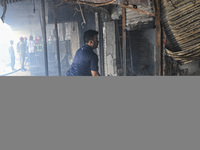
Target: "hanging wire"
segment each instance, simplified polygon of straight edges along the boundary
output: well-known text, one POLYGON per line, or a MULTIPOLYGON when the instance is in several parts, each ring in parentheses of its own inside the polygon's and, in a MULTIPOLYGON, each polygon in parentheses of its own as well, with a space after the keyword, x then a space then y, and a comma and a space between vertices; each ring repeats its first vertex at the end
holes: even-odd
MULTIPOLYGON (((97 6, 103 6, 111 4, 116 2, 118 0, 113 0, 109 2, 103 3, 94 3, 79 1, 79 0, 75 3, 83 4, 93 6, 99 7, 97 6)), ((63 2, 70 2, 67 0, 63 0, 63 2)))
POLYGON ((85 2, 81 2, 81 1, 78 3, 83 4, 95 6, 102 6, 109 5, 116 2, 118 0, 113 0, 111 1, 106 3, 94 4, 85 2))
POLYGON ((82 9, 79 3, 78 3, 80 10, 78 10, 82 13, 81 14, 83 21, 81 24, 81 25, 85 25, 86 23, 83 13, 82 9))
POLYGON ((56 7, 61 6, 64 2, 65 1, 62 1, 58 4, 54 6, 56 7))
POLYGON ((35 0, 33 0, 33 12, 34 14, 36 10, 35 5, 35 0))

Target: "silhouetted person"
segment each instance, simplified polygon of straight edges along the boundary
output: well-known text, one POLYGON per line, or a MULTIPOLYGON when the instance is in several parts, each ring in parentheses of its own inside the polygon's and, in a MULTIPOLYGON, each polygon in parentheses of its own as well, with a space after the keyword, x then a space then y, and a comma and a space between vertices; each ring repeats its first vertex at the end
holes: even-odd
POLYGON ((26 71, 27 69, 24 68, 25 58, 25 54, 26 46, 24 42, 24 38, 22 37, 20 37, 19 49, 20 55, 21 69, 22 71, 26 71))
POLYGON ((50 35, 48 41, 47 45, 48 51, 49 62, 55 62, 56 58, 55 60, 56 50, 56 41, 54 40, 52 35, 50 35))
POLYGON ((31 36, 30 35, 29 40, 27 43, 28 51, 29 63, 31 68, 35 63, 35 57, 34 59, 35 52, 35 48, 34 50, 35 46, 35 42, 33 40, 33 36, 31 36))
POLYGON ((43 52, 44 54, 43 50, 42 43, 43 45, 41 36, 39 36, 36 38, 35 45, 35 49, 36 47, 35 51, 35 55, 37 63, 37 65, 42 65, 44 60, 44 57, 43 52))
POLYGON ((11 47, 10 45, 9 49, 9 53, 11 61, 11 67, 12 71, 13 71, 17 70, 14 68, 15 64, 15 54, 13 46, 14 43, 13 40, 10 40, 11 47))
POLYGON ((24 37, 24 41, 25 49, 25 64, 24 62, 25 66, 28 60, 28 50, 27 41, 28 43, 27 39, 28 41, 27 37, 24 37))

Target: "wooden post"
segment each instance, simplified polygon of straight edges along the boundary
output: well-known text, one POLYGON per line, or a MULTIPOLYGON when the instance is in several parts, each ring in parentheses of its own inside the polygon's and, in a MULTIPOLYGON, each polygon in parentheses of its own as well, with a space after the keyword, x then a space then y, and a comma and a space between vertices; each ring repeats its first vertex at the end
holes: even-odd
POLYGON ((123 75, 126 76, 127 75, 126 71, 127 73, 126 68, 126 18, 125 9, 123 6, 122 11, 122 42, 123 56, 123 75))
POLYGON ((48 59, 47 54, 47 44, 46 31, 46 27, 45 12, 45 0, 41 0, 41 4, 42 14, 42 28, 43 42, 44 53, 45 67, 45 76, 48 76, 49 75, 48 70, 48 61, 47 57, 48 59))
POLYGON ((131 66, 131 72, 132 76, 134 71, 133 70, 133 53, 131 45, 131 41, 130 37, 131 39, 130 34, 131 33, 127 32, 128 33, 129 47, 130 51, 128 52, 130 52, 131 66))
POLYGON ((163 36, 162 28, 160 20, 160 0, 154 0, 154 4, 155 18, 156 34, 156 40, 155 57, 155 75, 160 76, 164 75, 163 74, 163 44, 162 40, 163 36))
POLYGON ((163 77, 164 76, 167 74, 165 73, 166 67, 166 50, 165 52, 164 47, 166 44, 166 39, 167 41, 165 32, 163 29, 163 41, 162 39, 163 43, 163 71, 162 69, 163 73, 163 77))
POLYGON ((56 46, 57 54, 58 68, 58 75, 61 76, 61 72, 60 57, 59 45, 58 32, 57 22, 56 7, 56 0, 53 0, 53 4, 54 18, 55 29, 56 37, 56 46))

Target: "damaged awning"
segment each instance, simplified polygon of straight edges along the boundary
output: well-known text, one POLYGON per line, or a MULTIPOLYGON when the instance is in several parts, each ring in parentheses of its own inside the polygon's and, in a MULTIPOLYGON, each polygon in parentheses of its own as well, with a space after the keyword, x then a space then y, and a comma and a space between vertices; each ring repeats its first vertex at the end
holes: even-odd
POLYGON ((188 63, 198 59, 200 59, 200 22, 199 24, 200 16, 199 10, 200 4, 200 0, 168 0, 161 0, 161 17, 162 23, 164 27, 166 35, 168 39, 172 45, 174 49, 168 50, 167 51, 167 52, 171 57, 184 63, 188 63))
POLYGON ((1 17, 2 22, 4 22, 4 18, 7 10, 7 4, 14 3, 22 1, 26 1, 24 0, 1 0, 0 3, 0 4, 3 8, 3 11, 1 17))

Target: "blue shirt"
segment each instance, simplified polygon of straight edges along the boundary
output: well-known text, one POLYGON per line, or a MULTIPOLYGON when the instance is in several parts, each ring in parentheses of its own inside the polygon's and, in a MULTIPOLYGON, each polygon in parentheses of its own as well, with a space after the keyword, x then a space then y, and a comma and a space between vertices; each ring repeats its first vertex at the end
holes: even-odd
POLYGON ((77 50, 73 60, 72 64, 66 74, 66 76, 92 76, 91 71, 98 71, 98 58, 97 54, 93 52, 93 49, 89 46, 85 44, 81 47, 81 48, 77 50))

